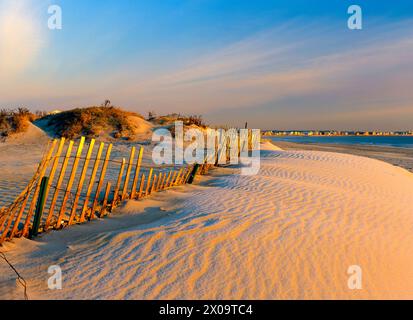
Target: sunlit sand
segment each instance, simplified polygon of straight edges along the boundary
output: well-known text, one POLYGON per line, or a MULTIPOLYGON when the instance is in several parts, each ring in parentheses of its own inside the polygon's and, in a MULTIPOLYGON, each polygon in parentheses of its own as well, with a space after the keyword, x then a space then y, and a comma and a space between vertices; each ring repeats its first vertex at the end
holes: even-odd
MULTIPOLYGON (((216 169, 211 177, 203 177, 198 185, 181 187, 173 191, 163 192, 143 202, 128 202, 107 219, 42 236, 36 243, 22 238, 6 245, 9 257, 28 281, 30 297, 36 299, 283 299, 317 299, 412 298, 413 278, 413 196, 413 175, 405 170, 380 161, 351 155, 311 151, 282 151, 267 144, 262 152, 261 169, 257 176, 240 176, 237 169, 216 169), (63 269, 63 289, 55 292, 47 288, 47 267, 58 264, 63 269), (359 265, 363 272, 361 290, 349 290, 347 269, 353 265, 359 265)), ((0 298, 22 298, 21 288, 16 284, 11 270, 6 265, 0 265, 0 298)))

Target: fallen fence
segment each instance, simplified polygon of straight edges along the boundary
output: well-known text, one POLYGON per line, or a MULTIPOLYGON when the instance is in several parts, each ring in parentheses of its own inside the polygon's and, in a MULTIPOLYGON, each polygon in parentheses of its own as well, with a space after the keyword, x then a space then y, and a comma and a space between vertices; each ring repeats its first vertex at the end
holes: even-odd
POLYGON ((58 230, 68 226, 103 217, 110 212, 123 201, 129 199, 141 199, 149 196, 153 193, 187 183, 193 180, 192 174, 198 169, 196 164, 178 167, 150 167, 142 165, 143 147, 138 150, 132 145, 128 159, 116 160, 111 160, 112 144, 106 145, 102 142, 97 149, 93 138, 87 147, 83 136, 75 147, 74 141, 68 141, 64 138, 52 141, 50 146, 40 162, 34 175, 27 186, 14 202, 7 207, 0 209, 0 244, 17 237, 33 237, 39 233, 54 229, 58 230), (117 170, 117 177, 106 177, 109 170, 117 170))
MULTIPOLYGON (((217 145, 212 163, 206 158, 204 164, 186 165, 179 167, 173 167, 163 166, 159 167, 142 165, 144 146, 137 151, 135 145, 130 148, 128 159, 111 160, 113 144, 100 143, 99 147, 95 148, 96 141, 92 138, 87 146, 83 136, 76 145, 74 141, 68 141, 64 138, 52 141, 40 162, 34 175, 24 190, 9 206, 0 209, 0 245, 5 241, 9 241, 14 238, 25 237, 31 238, 49 230, 59 230, 65 227, 104 217, 120 204, 123 200, 145 198, 156 192, 166 190, 173 187, 193 182, 196 175, 207 173, 210 167, 222 162, 223 157, 225 163, 231 159, 230 146, 231 139, 217 145)), ((252 141, 248 138, 247 149, 252 145, 252 141)), ((240 157, 239 148, 236 157, 240 157)), ((241 143, 237 136, 237 144, 241 143)))

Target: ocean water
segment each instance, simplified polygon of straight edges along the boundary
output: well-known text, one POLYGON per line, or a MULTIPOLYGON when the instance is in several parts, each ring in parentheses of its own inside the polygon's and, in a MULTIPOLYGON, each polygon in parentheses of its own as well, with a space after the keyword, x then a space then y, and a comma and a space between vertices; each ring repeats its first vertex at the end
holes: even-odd
POLYGON ((413 136, 301 136, 294 136, 280 137, 264 137, 270 139, 273 141, 281 141, 302 143, 309 144, 335 144, 360 145, 383 146, 391 147, 408 148, 413 148, 413 136))

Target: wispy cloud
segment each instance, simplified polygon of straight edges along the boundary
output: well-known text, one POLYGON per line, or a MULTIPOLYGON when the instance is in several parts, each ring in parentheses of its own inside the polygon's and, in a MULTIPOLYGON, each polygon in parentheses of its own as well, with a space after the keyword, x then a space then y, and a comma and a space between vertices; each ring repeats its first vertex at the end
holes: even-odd
MULTIPOLYGON (((55 108, 57 104, 69 107, 99 102, 105 98, 109 98, 116 103, 143 112, 151 108, 164 113, 173 111, 204 114, 211 120, 227 121, 237 117, 237 113, 256 119, 256 126, 267 127, 292 127, 298 113, 303 116, 298 125, 307 127, 320 126, 321 120, 333 127, 345 122, 376 125, 371 119, 379 119, 376 123, 382 125, 389 114, 398 114, 400 118, 413 118, 411 85, 413 81, 413 22, 408 20, 397 23, 383 23, 370 26, 361 32, 347 30, 344 26, 320 22, 292 21, 219 47, 195 50, 204 53, 188 58, 184 61, 170 58, 180 56, 180 48, 172 48, 173 54, 165 53, 159 63, 167 67, 159 69, 156 58, 143 62, 139 56, 131 57, 124 61, 120 59, 116 66, 104 66, 94 72, 83 73, 81 61, 90 61, 94 57, 92 47, 78 53, 79 57, 76 61, 60 61, 61 64, 76 65, 76 70, 70 70, 70 77, 61 74, 48 77, 45 71, 41 82, 28 77, 12 87, 0 89, 2 96, 10 101, 27 101, 32 104, 55 108), (24 98, 17 96, 21 92, 25 92, 24 98)), ((11 74, 24 73, 33 62, 42 47, 43 35, 35 32, 38 21, 30 15, 30 9, 27 13, 33 27, 22 26, 19 22, 20 30, 15 38, 9 28, 1 28, 9 44, 0 53, 6 57, 0 64, 11 74), (19 43, 23 43, 23 51, 18 51, 19 43)), ((11 6, 7 14, 8 20, 15 12, 20 11, 11 6)), ((16 19, 11 19, 9 25, 16 25, 16 19)), ((182 52, 182 56, 189 56, 187 52, 182 52)), ((403 122, 394 121, 395 126, 403 122)))
MULTIPOLYGON (((350 110, 355 117, 359 106, 365 110, 403 104, 413 100, 413 93, 409 88, 413 82, 413 33, 405 30, 412 30, 413 23, 409 21, 400 24, 386 25, 387 33, 377 27, 378 35, 365 38, 365 42, 359 40, 351 41, 351 36, 343 40, 343 35, 327 32, 318 26, 307 31, 295 28, 280 28, 246 39, 205 56, 189 62, 185 66, 168 73, 139 79, 131 76, 131 69, 125 76, 117 95, 122 102, 132 99, 142 108, 153 106, 161 110, 176 109, 189 112, 195 110, 205 113, 240 108, 250 108, 251 112, 264 105, 273 105, 274 109, 281 113, 290 108, 305 112, 327 112, 332 114, 350 110), (291 97, 300 103, 285 102, 291 97), (306 110, 304 100, 308 101, 308 110, 306 110), (313 102, 319 102, 318 106, 313 102)), ((228 118, 232 117, 228 111, 228 118)))

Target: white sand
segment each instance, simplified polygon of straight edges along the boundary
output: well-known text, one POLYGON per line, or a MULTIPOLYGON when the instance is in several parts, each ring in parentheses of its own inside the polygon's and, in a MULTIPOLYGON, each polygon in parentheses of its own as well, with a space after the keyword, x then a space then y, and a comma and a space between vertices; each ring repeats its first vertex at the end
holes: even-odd
MULTIPOLYGON (((262 165, 260 173, 255 176, 225 175, 235 170, 221 170, 217 176, 197 186, 180 187, 175 191, 160 194, 143 202, 130 202, 110 218, 46 235, 35 242, 23 239, 6 245, 9 258, 28 281, 30 298, 63 299, 294 299, 339 298, 348 299, 371 298, 413 298, 413 174, 383 162, 351 155, 306 151, 262 151, 262 165), (63 271, 63 291, 52 291, 47 289, 47 266, 59 264, 63 271), (347 270, 350 265, 359 265, 363 271, 363 289, 358 291, 349 290, 347 270)), ((13 274, 4 263, 0 263, 0 298, 22 298, 21 288, 16 285, 13 274)))

